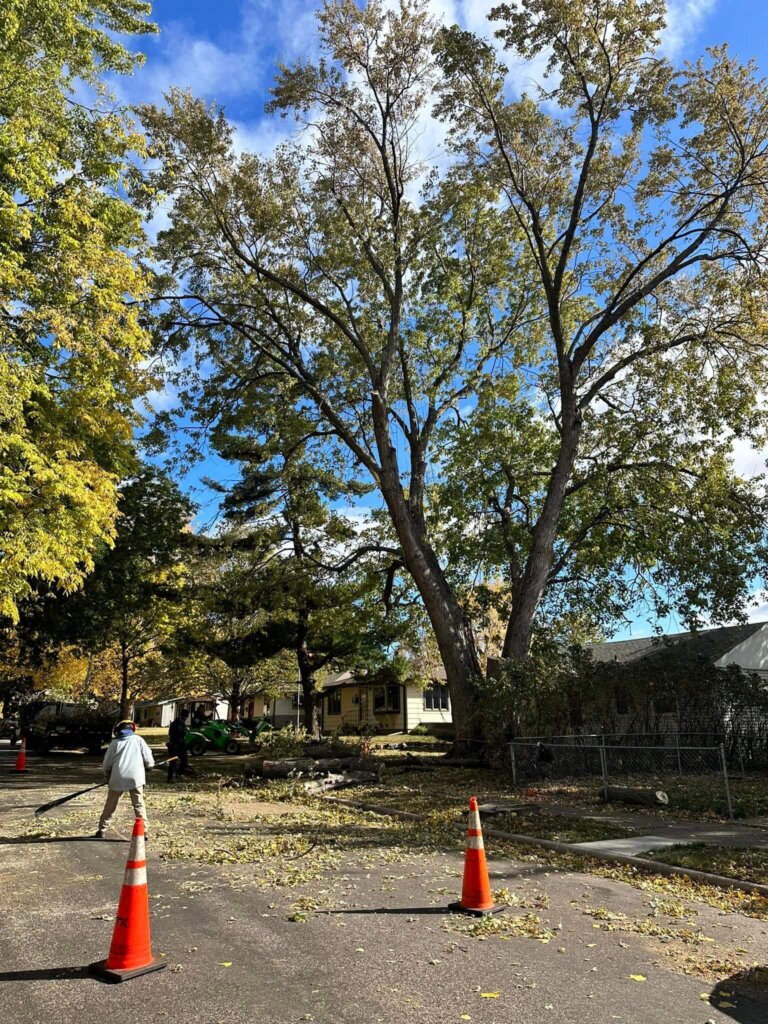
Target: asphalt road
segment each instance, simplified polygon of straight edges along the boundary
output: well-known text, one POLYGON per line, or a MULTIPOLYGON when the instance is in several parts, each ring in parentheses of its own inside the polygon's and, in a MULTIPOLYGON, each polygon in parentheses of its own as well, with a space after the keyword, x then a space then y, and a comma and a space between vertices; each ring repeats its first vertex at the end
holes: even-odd
MULTIPOLYGON (((107 985, 86 974, 87 963, 107 955, 127 850, 125 841, 100 842, 68 832, 42 837, 13 835, 6 823, 17 823, 50 795, 99 777, 93 760, 71 757, 30 758, 31 774, 15 778, 10 772, 15 754, 0 745, 0 1019, 9 1024, 132 1024, 136 1021, 181 1024, 282 1024, 309 1020, 322 1024, 442 1024, 467 1020, 480 1024, 540 1021, 550 1024, 704 1024, 708 1021, 768 1022, 768 997, 746 992, 715 1000, 733 1005, 720 1009, 701 1000, 713 984, 672 971, 662 948, 640 935, 602 931, 572 902, 585 901, 628 914, 647 914, 648 895, 621 883, 491 858, 492 884, 521 892, 546 892, 551 905, 539 913, 558 933, 549 943, 527 938, 477 940, 446 930, 446 906, 460 885, 461 850, 372 869, 350 863, 329 882, 330 912, 310 913, 303 923, 288 920, 300 890, 273 891, 256 885, 250 865, 209 867, 186 861, 163 861, 148 853, 154 952, 164 954, 170 969, 120 985, 107 985)), ((768 923, 702 908, 698 923, 719 941, 739 941, 760 962, 768 962, 768 923)), ((302 890, 309 896, 323 890, 323 884, 302 890)))

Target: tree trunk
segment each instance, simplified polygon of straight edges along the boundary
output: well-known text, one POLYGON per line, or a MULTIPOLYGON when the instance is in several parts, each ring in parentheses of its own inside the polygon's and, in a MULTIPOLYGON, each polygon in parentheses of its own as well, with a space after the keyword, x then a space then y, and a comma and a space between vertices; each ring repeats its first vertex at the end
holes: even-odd
POLYGON ((319 738, 321 734, 315 675, 310 652, 308 646, 309 621, 310 611, 305 607, 299 610, 297 637, 297 647, 296 652, 302 691, 303 713, 303 724, 309 735, 313 738, 319 738))
POLYGON ((451 700, 452 719, 455 731, 454 752, 469 750, 482 742, 482 724, 479 719, 477 700, 482 673, 474 642, 471 626, 445 578, 436 556, 428 544, 418 542, 409 518, 398 516, 394 520, 403 552, 403 561, 414 580, 424 603, 434 634, 445 672, 451 700))
POLYGON ((412 577, 421 596, 433 630, 445 672, 450 695, 455 735, 454 752, 459 752, 474 748, 482 742, 482 726, 477 711, 478 686, 482 675, 471 626, 447 581, 438 559, 427 539, 421 510, 414 508, 404 495, 400 479, 396 454, 389 441, 387 415, 380 396, 374 395, 373 408, 378 448, 384 472, 379 483, 402 550, 404 565, 412 577))
POLYGON ((512 610, 506 632, 502 655, 523 662, 529 653, 535 619, 542 598, 545 592, 554 561, 554 548, 567 487, 575 464, 581 430, 581 420, 577 413, 563 418, 563 437, 557 461, 553 469, 547 493, 541 513, 533 531, 532 543, 523 575, 514 593, 512 610))
POLYGON ((129 658, 126 645, 121 642, 121 684, 120 707, 120 718, 128 718, 129 712, 128 690, 129 688, 129 658))
POLYGON ((236 674, 232 682, 229 698, 229 710, 228 717, 229 721, 235 721, 239 716, 241 697, 241 680, 240 676, 236 674))

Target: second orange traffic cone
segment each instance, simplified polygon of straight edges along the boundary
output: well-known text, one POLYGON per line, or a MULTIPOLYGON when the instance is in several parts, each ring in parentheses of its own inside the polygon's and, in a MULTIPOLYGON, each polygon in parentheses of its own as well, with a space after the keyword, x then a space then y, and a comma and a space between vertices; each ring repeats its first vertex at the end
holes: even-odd
POLYGON ((494 905, 486 861, 477 798, 470 797, 468 824, 461 900, 449 906, 450 910, 459 911, 476 916, 486 916, 499 912, 505 908, 494 905))
POLYGON ((152 955, 151 946, 145 845, 144 819, 139 817, 135 822, 122 889, 118 906, 109 954, 106 959, 90 965, 89 971, 113 982, 119 982, 165 968, 165 962, 156 960, 152 955))
POLYGON ((24 736, 21 740, 21 744, 15 764, 15 772, 19 773, 23 773, 27 771, 26 764, 26 739, 24 736))

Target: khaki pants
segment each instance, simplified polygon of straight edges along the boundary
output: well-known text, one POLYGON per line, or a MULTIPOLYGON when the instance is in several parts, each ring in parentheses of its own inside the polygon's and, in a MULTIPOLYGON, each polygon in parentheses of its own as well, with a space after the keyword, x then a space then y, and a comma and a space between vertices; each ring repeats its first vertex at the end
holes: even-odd
MULTIPOLYGON (((106 800, 98 826, 100 830, 107 830, 114 816, 122 792, 109 788, 106 800)), ((148 822, 143 795, 143 787, 138 787, 129 791, 136 818, 143 817, 146 829, 148 822)))

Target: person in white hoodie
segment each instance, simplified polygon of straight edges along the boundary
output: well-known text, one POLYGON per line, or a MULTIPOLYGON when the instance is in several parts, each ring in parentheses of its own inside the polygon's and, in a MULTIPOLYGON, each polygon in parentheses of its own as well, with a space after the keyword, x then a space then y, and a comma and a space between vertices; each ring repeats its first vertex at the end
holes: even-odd
POLYGON ((108 792, 95 837, 102 838, 114 815, 120 798, 123 792, 129 792, 136 817, 144 818, 145 834, 148 825, 143 792, 146 781, 146 769, 153 767, 155 763, 151 750, 143 739, 135 733, 136 724, 129 720, 121 720, 114 728, 115 737, 110 744, 106 752, 102 768, 108 779, 108 792))

